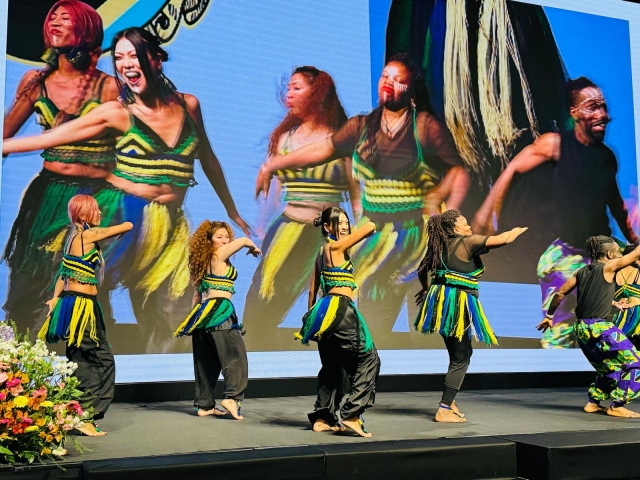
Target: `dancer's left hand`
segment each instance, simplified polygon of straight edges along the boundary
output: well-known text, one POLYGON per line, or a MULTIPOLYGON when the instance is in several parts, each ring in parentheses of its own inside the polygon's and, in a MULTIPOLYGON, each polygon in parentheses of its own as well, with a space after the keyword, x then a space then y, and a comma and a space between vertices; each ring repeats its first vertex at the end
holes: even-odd
POLYGON ((628 301, 614 301, 613 300, 612 305, 619 310, 623 310, 628 309, 632 306, 628 301))
POLYGON ((236 212, 234 214, 230 214, 229 217, 233 223, 241 229, 242 229, 246 236, 251 237, 256 236, 256 234, 247 222, 236 212))
POLYGON ((261 250, 259 248, 255 247, 249 247, 247 251, 247 255, 252 255, 253 257, 257 257, 262 254, 261 250))
POLYGON ((415 296, 415 302, 417 306, 420 306, 423 302, 427 292, 427 291, 423 289, 416 293, 415 296))
POLYGON ((273 175, 270 170, 267 163, 264 163, 259 170, 258 175, 256 180, 255 193, 256 200, 262 192, 266 198, 268 196, 271 180, 273 175))
POLYGON ((541 323, 536 326, 537 331, 545 332, 545 331, 553 326, 553 322, 552 319, 545 318, 541 323))

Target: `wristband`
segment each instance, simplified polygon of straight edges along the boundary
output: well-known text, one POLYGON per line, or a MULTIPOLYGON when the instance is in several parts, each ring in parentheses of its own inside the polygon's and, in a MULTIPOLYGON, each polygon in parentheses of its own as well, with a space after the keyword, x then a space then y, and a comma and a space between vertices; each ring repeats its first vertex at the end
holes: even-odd
POLYGON ((551 314, 547 313, 546 315, 545 313, 545 318, 549 320, 552 320, 553 318, 553 314, 551 314))

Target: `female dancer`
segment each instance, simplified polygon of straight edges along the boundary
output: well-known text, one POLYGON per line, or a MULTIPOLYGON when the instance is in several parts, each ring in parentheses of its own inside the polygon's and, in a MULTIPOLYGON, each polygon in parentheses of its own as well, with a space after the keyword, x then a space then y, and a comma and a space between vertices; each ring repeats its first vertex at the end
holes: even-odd
MULTIPOLYGON (((638 350, 640 346, 640 309, 636 307, 640 306, 640 265, 637 261, 616 273, 615 278, 616 287, 615 298, 615 302, 622 302, 627 308, 617 311, 612 321, 612 323, 622 331, 638 350)), ((632 245, 624 248, 623 255, 631 254, 636 247, 632 245)))
POLYGON ((625 405, 640 396, 640 353, 622 331, 607 319, 610 315, 612 304, 621 309, 628 308, 628 304, 614 302, 616 274, 625 268, 634 264, 640 259, 640 247, 635 248, 632 252, 622 256, 617 244, 611 237, 600 235, 588 238, 586 247, 591 259, 591 264, 584 267, 566 282, 553 297, 545 318, 536 328, 543 332, 553 325, 553 314, 567 294, 577 287, 577 306, 575 311, 577 318, 574 328, 579 345, 587 359, 597 371, 597 378, 588 390, 588 402, 584 408, 584 412, 591 413, 606 411, 599 403, 608 399, 612 401, 606 413, 611 416, 629 418, 640 418, 640 414, 626 409, 625 405))
MULTIPOLYGON (((285 188, 285 209, 269 226, 262 246, 265 254, 253 277, 251 288, 247 295, 243 318, 245 325, 255 322, 260 324, 260 336, 251 335, 246 339, 253 349, 285 349, 284 336, 279 334, 278 327, 297 298, 308 288, 314 257, 322 242, 312 224, 318 213, 325 206, 338 205, 343 201, 349 185, 351 160, 346 158, 345 162, 336 160, 325 165, 301 170, 281 170, 276 173, 277 179, 285 188)), ((271 135, 268 150, 269 157, 279 154, 284 155, 303 146, 329 137, 346 122, 347 117, 339 100, 333 80, 330 75, 311 66, 295 68, 289 81, 283 102, 289 109, 286 116, 271 135)), ((352 190, 352 202, 359 198, 357 184, 352 190)), ((285 340, 290 342, 290 332, 285 340)))
MULTIPOLYGON (((74 374, 80 380, 80 388, 93 397, 92 404, 95 412, 94 419, 102 419, 113 398, 115 383, 115 363, 106 334, 101 308, 97 300, 97 289, 98 279, 96 273, 98 269, 104 270, 104 263, 98 242, 130 231, 134 226, 129 222, 105 228, 95 228, 100 224, 101 216, 96 200, 92 196, 79 194, 71 198, 68 205, 68 214, 73 230, 66 244, 55 285, 53 298, 47 302, 50 312, 38 336, 42 340, 53 344, 63 339, 67 344, 65 353, 70 361, 77 363, 78 367, 74 374)), ((80 431, 91 436, 105 435, 92 424, 86 424, 80 431)))
MULTIPOLYGON (((30 184, 23 195, 18 215, 14 222, 4 255, 10 269, 7 300, 3 307, 6 317, 14 320, 21 331, 29 326, 33 332, 42 311, 42 307, 55 272, 54 259, 55 253, 60 251, 68 228, 67 203, 77 193, 92 194, 105 185, 104 179, 114 166, 114 138, 102 138, 52 146, 42 151, 43 169, 30 184)), ((101 17, 92 7, 78 0, 60 0, 49 9, 43 29, 44 42, 47 50, 43 58, 48 64, 42 69, 28 71, 21 80, 13 104, 5 116, 3 138, 13 137, 34 111, 38 122, 46 132, 55 126, 84 115, 102 103, 116 99, 118 95, 115 79, 96 68, 103 39, 103 29, 101 17)))
POLYGON ((257 181, 257 193, 268 190, 268 181, 273 173, 284 168, 302 168, 322 164, 337 158, 353 156, 353 177, 362 180, 364 185, 362 201, 364 217, 361 224, 371 221, 376 222, 377 232, 359 246, 354 255, 357 264, 356 281, 360 284, 359 307, 366 318, 375 319, 371 327, 380 341, 390 340, 390 333, 404 303, 410 282, 415 279, 415 272, 426 248, 426 238, 421 234, 424 230, 424 213, 439 212, 442 202, 446 199, 449 206, 455 208, 462 203, 469 185, 469 177, 456 150, 451 136, 446 127, 429 112, 429 102, 421 69, 404 53, 391 58, 383 70, 378 86, 380 105, 368 115, 360 115, 352 118, 332 137, 300 148, 284 156, 275 156, 262 166, 257 181))
POLYGON ((443 395, 435 417, 435 421, 453 423, 467 421, 455 404, 454 399, 462 384, 472 355, 471 336, 490 345, 498 343, 478 299, 478 280, 484 271, 481 256, 491 249, 501 247, 512 242, 528 229, 519 227, 495 236, 473 235, 465 217, 457 210, 448 210, 441 214, 434 215, 429 219, 427 227, 428 244, 427 252, 420 265, 417 273, 424 289, 417 295, 420 311, 414 323, 415 329, 426 334, 439 333, 443 338, 449 354, 450 362, 444 385, 443 395))
POLYGON ((106 179, 110 187, 97 193, 96 198, 103 211, 105 222, 132 221, 137 229, 125 241, 110 245, 105 251, 105 258, 112 264, 104 285, 112 289, 120 283, 129 289, 135 315, 147 345, 146 353, 167 351, 173 347, 172 334, 179 318, 180 301, 189 285, 187 261, 188 226, 181 206, 188 187, 195 185, 194 160, 199 158, 204 171, 231 218, 248 234, 249 227, 239 215, 229 191, 221 166, 208 141, 198 100, 192 95, 178 93, 162 72, 162 62, 169 58, 152 33, 136 27, 117 32, 112 43, 114 66, 122 94, 120 102, 109 102, 96 108, 87 115, 62 125, 43 136, 6 140, 3 147, 4 153, 18 152, 99 138, 109 134, 121 136, 116 145, 116 168, 106 179))
POLYGON ((339 430, 337 412, 339 408, 343 425, 365 438, 373 435, 363 429, 361 415, 374 404, 376 384, 380 369, 380 361, 366 324, 353 302, 354 291, 356 287, 353 275, 353 265, 348 254, 350 248, 375 233, 375 224, 369 221, 352 233, 347 215, 341 208, 334 206, 323 210, 321 215, 313 224, 322 228, 326 241, 318 255, 310 288, 309 311, 304 317, 302 330, 294 336, 306 345, 311 340, 317 341, 322 367, 318 375, 318 395, 313 413, 308 415, 314 431, 339 430), (349 378, 350 387, 346 400, 340 409, 340 403, 345 392, 343 387, 344 371, 349 378), (322 288, 323 296, 316 304, 315 299, 318 287, 322 288))
POLYGON ((235 419, 242 420, 239 403, 244 397, 244 391, 248 382, 248 367, 246 350, 242 336, 243 325, 239 324, 231 298, 235 292, 234 284, 238 273, 228 258, 243 248, 248 248, 247 254, 257 257, 261 252, 249 238, 234 239, 230 226, 223 222, 206 220, 200 225, 189 242, 189 266, 191 279, 197 290, 194 297, 197 303, 190 314, 175 332, 174 336, 191 335, 192 339, 196 390, 194 403, 198 416, 225 415, 222 411, 215 408, 214 388, 222 370, 225 383, 225 390, 221 404, 235 419))

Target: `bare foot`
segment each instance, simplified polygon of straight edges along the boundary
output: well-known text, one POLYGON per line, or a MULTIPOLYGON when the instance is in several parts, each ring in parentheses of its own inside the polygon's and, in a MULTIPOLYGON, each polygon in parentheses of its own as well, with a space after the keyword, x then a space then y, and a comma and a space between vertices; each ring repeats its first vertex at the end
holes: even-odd
POLYGON ((77 429, 78 431, 84 435, 88 436, 95 437, 103 436, 107 434, 107 432, 99 430, 96 427, 93 423, 85 422, 83 426, 77 429))
POLYGON ((215 408, 213 408, 209 410, 204 410, 200 408, 198 408, 197 412, 197 416, 203 417, 212 415, 217 416, 226 416, 228 412, 225 412, 214 407, 215 408))
POLYGON ((356 433, 360 436, 368 438, 373 436, 371 432, 366 432, 363 430, 358 417, 353 417, 351 418, 342 420, 343 425, 356 433))
POLYGON ((607 408, 600 405, 592 402, 588 402, 585 406, 583 410, 587 413, 607 412, 607 408))
POLYGON ((335 432, 340 431, 345 431, 345 428, 337 425, 331 425, 323 419, 317 419, 313 425, 312 430, 315 432, 320 432, 331 431, 335 432))
POLYGON ((453 412, 457 415, 462 418, 465 418, 465 414, 464 414, 459 410, 455 401, 456 400, 454 400, 451 405, 451 408, 453 412))
POLYGON ((458 416, 452 409, 444 408, 441 405, 435 416, 435 422, 452 423, 461 423, 466 422, 466 418, 458 416))
POLYGON ((640 414, 636 412, 627 409, 623 407, 615 407, 611 406, 606 411, 607 415, 624 418, 640 418, 640 414))
POLYGON ((231 414, 233 418, 239 420, 243 420, 244 418, 240 413, 240 403, 235 400, 231 399, 225 399, 221 401, 221 406, 231 414))

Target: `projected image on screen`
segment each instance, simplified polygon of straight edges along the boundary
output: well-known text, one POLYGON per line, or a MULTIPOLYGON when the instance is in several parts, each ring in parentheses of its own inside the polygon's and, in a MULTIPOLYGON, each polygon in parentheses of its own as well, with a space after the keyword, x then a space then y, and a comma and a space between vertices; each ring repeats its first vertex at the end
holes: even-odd
POLYGON ((373 220, 378 231, 348 252, 355 266, 356 300, 378 349, 442 348, 441 338, 418 334, 412 327, 418 311, 414 297, 421 289, 416 270, 426 252, 425 224, 430 214, 458 207, 478 234, 489 235, 519 226, 530 228, 516 243, 483 257, 487 271, 480 282, 483 306, 502 348, 573 347, 571 305, 556 313, 554 329, 543 340, 533 327, 546 310, 548 300, 565 279, 589 261, 583 249, 588 236, 611 233, 623 242, 637 242, 637 185, 629 31, 626 21, 515 2, 378 1, 354 5, 298 3, 293 11, 275 2, 146 2, 104 2, 87 2, 84 30, 65 35, 65 20, 81 25, 74 1, 39 13, 44 30, 23 31, 11 20, 25 15, 14 5, 9 12, 5 137, 20 137, 48 131, 46 149, 9 156, 3 164, 0 239, 6 246, 0 280, 4 314, 35 335, 44 323, 64 247, 70 232, 66 203, 79 192, 95 196, 102 213, 102 227, 130 220, 135 228, 121 238, 104 242, 105 274, 98 293, 114 353, 165 353, 190 351, 190 341, 172 336, 191 311, 196 285, 188 278, 189 237, 204 220, 232 221, 236 236, 250 235, 264 254, 258 260, 240 253, 230 259, 238 273, 233 300, 248 351, 306 349, 293 339, 308 308, 309 287, 324 235, 312 223, 324 206, 339 205, 349 213, 353 225, 373 220), (295 164, 268 177, 268 194, 255 201, 255 185, 265 159, 290 155, 299 150, 315 157, 312 165, 295 164), (150 56, 149 67, 132 72, 126 51, 113 49, 116 32, 139 25, 158 41, 125 35, 137 56, 150 56), (128 91, 138 83, 154 95, 151 101, 139 106, 128 91), (394 120, 383 115, 382 104, 391 110, 409 109, 394 120), (89 20, 92 14, 102 17, 103 30, 89 20), (590 147, 577 132, 587 132, 590 147), (89 121, 103 118, 99 128, 89 121))

